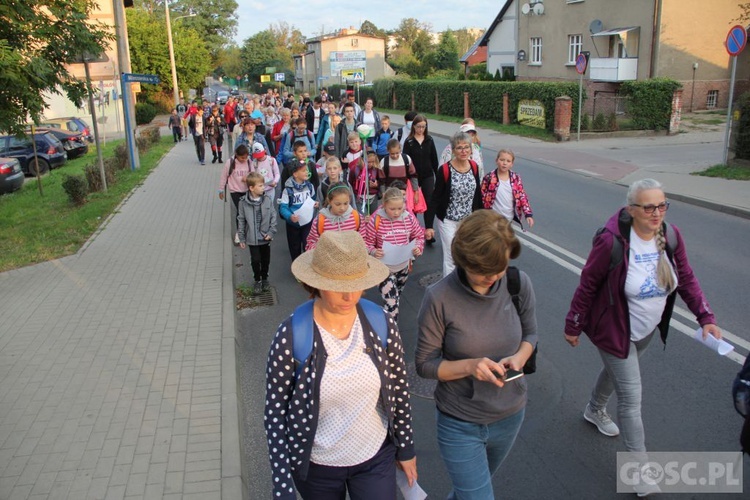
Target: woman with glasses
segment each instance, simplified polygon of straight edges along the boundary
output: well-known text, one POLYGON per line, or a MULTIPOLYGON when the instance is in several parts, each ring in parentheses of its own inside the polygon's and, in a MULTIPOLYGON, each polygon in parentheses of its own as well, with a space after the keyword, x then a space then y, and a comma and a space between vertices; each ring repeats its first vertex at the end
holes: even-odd
MULTIPOLYGON (((701 325, 704 339, 708 334, 721 339, 720 329, 688 261, 684 240, 676 227, 663 221, 669 205, 661 184, 652 178, 633 182, 627 193, 627 206, 617 211, 597 234, 566 318, 564 339, 573 347, 578 346, 580 333, 585 332, 598 350, 604 364, 583 414, 584 419, 596 426, 601 434, 612 437, 622 434, 626 451, 642 453, 645 461, 645 437, 641 414, 641 379, 639 359, 653 338, 657 328, 665 344, 677 292, 701 325), (616 425, 607 413, 606 406, 613 392, 617 393, 617 415, 620 426, 616 425)), ((637 491, 641 497, 650 492, 637 491)))
MULTIPOLYGON (((428 209, 432 205, 440 234, 443 257, 443 277, 448 276, 453 270, 455 266, 451 255, 451 245, 459 223, 474 211, 483 208, 481 192, 481 186, 478 166, 471 158, 471 139, 469 135, 459 131, 451 139, 451 146, 454 153, 454 158, 438 168, 435 178, 435 188, 431 198, 427 198, 428 202, 428 209)), ((425 240, 434 238, 433 220, 425 215, 425 240)))
MULTIPOLYGON (((426 118, 418 114, 413 120, 408 138, 404 141, 403 151, 412 161, 416 170, 418 183, 427 205, 427 209, 424 215, 425 227, 432 227, 435 214, 435 207, 431 200, 435 186, 435 173, 439 164, 435 144, 428 132, 428 126, 426 118)), ((426 240, 429 245, 435 242, 434 234, 426 240)))

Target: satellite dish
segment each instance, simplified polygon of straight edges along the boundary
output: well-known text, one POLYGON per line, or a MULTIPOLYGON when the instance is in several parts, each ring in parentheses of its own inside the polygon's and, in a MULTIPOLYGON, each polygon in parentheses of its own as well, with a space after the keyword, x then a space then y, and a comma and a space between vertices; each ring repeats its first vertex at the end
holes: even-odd
POLYGON ((523 4, 521 8, 521 10, 522 14, 527 15, 528 15, 531 9, 529 5, 530 4, 523 4))
POLYGON ((538 15, 542 15, 544 12, 544 5, 541 3, 537 3, 533 6, 533 10, 534 14, 538 15))
POLYGON ((597 19, 596 19, 591 22, 589 26, 589 30, 591 34, 595 34, 601 32, 603 28, 603 24, 601 20, 597 19))

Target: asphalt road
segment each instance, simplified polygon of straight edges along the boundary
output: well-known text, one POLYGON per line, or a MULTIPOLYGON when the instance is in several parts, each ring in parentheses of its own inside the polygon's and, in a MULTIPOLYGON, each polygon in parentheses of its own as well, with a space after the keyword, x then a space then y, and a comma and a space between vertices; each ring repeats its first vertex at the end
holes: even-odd
MULTIPOLYGON (((624 187, 531 162, 519 161, 514 168, 522 175, 536 218, 533 232, 519 234, 525 246, 515 265, 526 271, 534 282, 540 338, 538 372, 528 377, 529 397, 526 419, 513 450, 493 480, 497 498, 524 499, 593 499, 616 498, 616 452, 624 450, 619 438, 605 438, 581 418, 601 362, 596 351, 586 339, 574 350, 564 342, 561 328, 583 263, 590 248, 592 235, 625 201, 624 187)), ((719 320, 719 326, 731 333, 739 354, 733 359, 718 356, 681 333, 697 326, 688 313, 687 319, 676 313, 666 350, 656 338, 642 360, 643 384, 643 417, 650 451, 737 451, 741 420, 732 407, 730 386, 750 345, 750 336, 744 327, 747 322, 747 250, 750 246, 750 221, 672 201, 667 218, 681 228, 692 265, 719 320)), ((273 245, 270 281, 275 288, 278 306, 238 312, 240 383, 242 391, 243 451, 248 498, 270 498, 271 484, 262 419, 266 354, 277 326, 306 296, 291 276, 282 222, 273 245)), ((451 487, 435 443, 434 402, 429 398, 413 396, 413 416, 418 452, 419 481, 432 499, 445 498, 451 487)), ((415 318, 425 289, 420 282, 430 281, 441 268, 441 252, 436 244, 418 260, 402 300, 400 325, 408 360, 412 360, 416 341, 415 318)), ((249 255, 236 247, 236 283, 250 282, 249 255)), ((495 151, 484 150, 486 170, 494 164, 495 151)), ((426 386, 419 380, 414 390, 424 392, 426 386)), ((750 464, 744 463, 744 477, 750 477, 750 464)), ((614 401, 608 406, 612 415, 616 413, 614 401)), ((375 290, 366 296, 379 300, 375 290)), ((437 138, 440 150, 447 142, 437 138)), ((665 494, 658 498, 685 498, 665 494)))

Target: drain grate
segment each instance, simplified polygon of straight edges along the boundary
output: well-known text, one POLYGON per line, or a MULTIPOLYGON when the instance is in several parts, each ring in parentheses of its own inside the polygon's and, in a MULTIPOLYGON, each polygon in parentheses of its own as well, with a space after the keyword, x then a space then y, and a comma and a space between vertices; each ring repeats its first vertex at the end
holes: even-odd
POLYGON ((435 272, 427 274, 418 280, 419 285, 425 288, 438 282, 442 277, 442 272, 438 271, 439 272, 435 272))
POLYGON ((410 394, 427 399, 434 399, 434 391, 437 384, 436 380, 420 378, 416 372, 415 364, 412 362, 407 362, 407 378, 409 386, 409 390, 410 394))
POLYGON ((235 290, 236 304, 236 309, 238 310, 272 306, 277 305, 277 296, 275 288, 271 286, 265 291, 258 293, 254 293, 251 285, 242 285, 235 290))

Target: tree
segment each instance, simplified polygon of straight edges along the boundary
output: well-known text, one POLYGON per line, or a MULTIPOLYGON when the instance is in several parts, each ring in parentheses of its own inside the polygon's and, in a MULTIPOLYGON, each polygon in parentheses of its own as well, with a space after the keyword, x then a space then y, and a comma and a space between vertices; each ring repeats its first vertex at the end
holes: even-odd
MULTIPOLYGON (((169 3, 173 18, 193 13, 197 15, 180 21, 187 27, 193 28, 197 32, 210 53, 211 60, 216 60, 220 49, 235 37, 237 25, 236 11, 238 7, 236 0, 179 0, 169 3)), ((148 0, 162 6, 160 12, 164 11, 163 0, 148 0)))
POLYGON ((241 48, 242 60, 249 76, 250 82, 258 82, 260 75, 264 74, 265 67, 272 65, 271 63, 278 60, 279 53, 276 38, 270 30, 264 30, 245 40, 243 47, 241 48))
POLYGON ((459 57, 466 53, 473 44, 477 41, 478 37, 472 34, 469 30, 465 28, 461 28, 453 31, 454 36, 456 37, 459 57))
POLYGON ((360 27, 359 32, 363 34, 383 38, 387 38, 387 33, 383 30, 378 28, 375 24, 368 20, 365 20, 360 27))
POLYGON ((412 49, 412 43, 416 38, 419 32, 422 31, 422 26, 418 20, 414 18, 403 18, 394 33, 397 39, 397 46, 400 48, 407 48, 412 49))
POLYGON ((90 14, 95 6, 94 0, 27 0, 20 2, 5 0, 2 7, 3 13, 0 25, 0 130, 14 134, 23 134, 28 117, 38 123, 47 105, 44 100, 44 93, 65 93, 72 102, 79 103, 87 96, 86 82, 78 80, 70 73, 68 65, 74 62, 83 53, 100 54, 114 38, 103 24, 90 20, 90 14))
POLYGON ((288 52, 290 60, 293 55, 303 53, 306 49, 306 45, 305 38, 298 29, 284 21, 281 21, 275 24, 270 24, 269 30, 273 35, 277 42, 278 47, 284 49, 288 52))
POLYGON ((458 58, 459 58, 457 41, 451 30, 446 30, 441 36, 438 46, 435 52, 434 60, 434 65, 437 70, 458 70, 460 66, 458 58))
POLYGON ((412 41, 411 50, 414 56, 418 59, 424 59, 428 54, 434 50, 434 47, 430 33, 425 30, 420 30, 412 41))
POLYGON ((750 21, 750 2, 742 3, 737 5, 742 11, 739 17, 735 19, 735 21, 742 22, 746 22, 750 21))
POLYGON ((219 53, 219 58, 217 62, 217 68, 216 73, 220 76, 226 76, 231 78, 240 79, 240 77, 246 73, 246 69, 242 57, 242 52, 240 48, 234 44, 222 49, 219 53))

